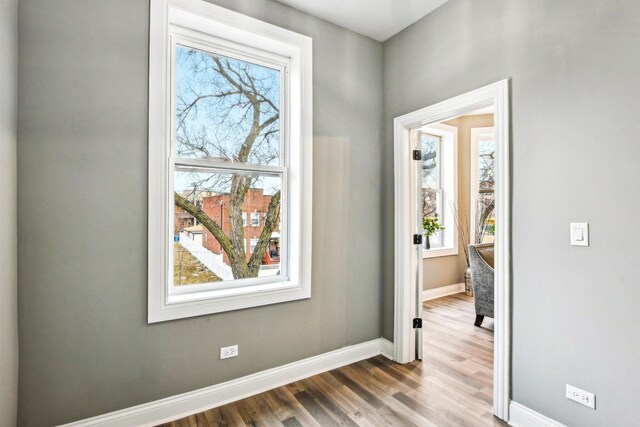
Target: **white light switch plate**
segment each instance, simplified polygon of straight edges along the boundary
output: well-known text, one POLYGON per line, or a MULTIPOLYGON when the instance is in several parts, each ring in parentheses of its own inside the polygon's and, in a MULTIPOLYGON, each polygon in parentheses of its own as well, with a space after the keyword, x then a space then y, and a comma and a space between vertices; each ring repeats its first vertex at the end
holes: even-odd
POLYGON ((570 241, 572 246, 589 246, 589 230, 588 223, 570 223, 570 241))

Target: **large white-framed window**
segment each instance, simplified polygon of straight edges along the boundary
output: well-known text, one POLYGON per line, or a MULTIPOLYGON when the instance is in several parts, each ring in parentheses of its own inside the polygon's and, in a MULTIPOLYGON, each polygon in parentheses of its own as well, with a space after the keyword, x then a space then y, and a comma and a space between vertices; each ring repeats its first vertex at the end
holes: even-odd
POLYGON ((494 242, 495 228, 495 162, 496 140, 494 127, 471 128, 470 171, 470 237, 473 243, 490 243, 494 242))
POLYGON ((307 37, 199 0, 152 0, 150 34, 149 139, 149 250, 148 319, 149 323, 288 301, 310 297, 311 265, 311 196, 312 156, 311 39, 307 37), (181 219, 190 216, 195 219, 203 234, 202 245, 183 239, 186 223, 181 219), (252 228, 251 244, 247 248, 244 230, 248 211, 252 228), (278 247, 278 258, 269 260, 268 273, 263 263, 271 246, 278 247))
POLYGON ((422 178, 422 216, 437 217, 439 223, 444 229, 429 237, 429 249, 427 249, 427 242, 424 238, 423 258, 429 258, 454 255, 458 255, 458 236, 454 212, 457 201, 457 180, 458 172, 457 149, 457 128, 449 125, 438 123, 422 127, 417 131, 418 145, 422 152, 421 172, 422 178))

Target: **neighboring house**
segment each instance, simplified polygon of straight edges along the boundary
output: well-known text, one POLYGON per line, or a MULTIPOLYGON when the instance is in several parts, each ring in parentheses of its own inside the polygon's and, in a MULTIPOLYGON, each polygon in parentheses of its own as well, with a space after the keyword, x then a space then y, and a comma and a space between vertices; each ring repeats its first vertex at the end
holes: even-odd
MULTIPOLYGON (((264 219, 269 207, 272 196, 263 194, 263 189, 252 189, 246 193, 242 209, 243 229, 246 259, 250 258, 264 227, 264 219)), ((231 229, 229 219, 229 194, 204 197, 202 209, 212 220, 219 224, 225 234, 229 237, 231 229)), ((278 263, 280 254, 280 230, 277 226, 272 233, 263 262, 265 264, 278 263)), ((228 257, 217 240, 209 230, 203 227, 203 246, 217 254, 223 254, 225 264, 230 264, 228 257)))
POLYGON ((188 238, 193 241, 201 245, 202 245, 203 239, 203 234, 204 226, 200 225, 194 225, 196 226, 192 226, 184 228, 182 231, 186 233, 188 238))
POLYGON ((192 215, 180 208, 180 207, 176 206, 174 212, 174 234, 179 234, 183 230, 194 225, 195 219, 192 215))

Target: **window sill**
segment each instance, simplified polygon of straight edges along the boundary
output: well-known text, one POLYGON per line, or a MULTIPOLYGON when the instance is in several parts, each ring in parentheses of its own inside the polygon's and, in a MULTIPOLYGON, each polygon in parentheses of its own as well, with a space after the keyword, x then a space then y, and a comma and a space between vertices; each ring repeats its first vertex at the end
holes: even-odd
POLYGON ((458 248, 451 248, 443 247, 441 248, 435 248, 427 250, 423 248, 423 259, 450 256, 458 255, 458 248))
POLYGON ((165 302, 159 310, 150 310, 147 322, 153 323, 176 319, 205 315, 266 305, 310 298, 310 286, 286 281, 244 287, 188 293, 183 295, 177 294, 165 296, 165 302))

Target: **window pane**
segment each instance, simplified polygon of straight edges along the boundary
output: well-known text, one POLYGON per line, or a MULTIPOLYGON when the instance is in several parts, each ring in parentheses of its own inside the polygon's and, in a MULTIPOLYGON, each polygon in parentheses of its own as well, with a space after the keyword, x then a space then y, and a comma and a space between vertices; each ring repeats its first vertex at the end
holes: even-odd
POLYGON ((491 140, 481 140, 479 144, 478 156, 479 192, 494 191, 494 169, 495 147, 495 141, 491 140))
POLYGON ((280 71, 275 69, 191 48, 178 46, 175 53, 176 85, 175 101, 176 117, 176 156, 191 159, 213 159, 234 162, 267 165, 280 165, 280 71))
POLYGON ((436 191, 424 189, 422 191, 422 197, 423 217, 433 217, 436 215, 440 216, 440 195, 439 191, 436 191))
POLYGON ((422 134, 422 139, 421 143, 422 149, 422 162, 423 184, 423 188, 440 189, 440 137, 428 134, 422 134))
POLYGON ((495 222, 495 205, 494 192, 495 186, 494 175, 495 141, 492 139, 483 139, 479 141, 478 158, 478 194, 476 210, 478 216, 475 219, 477 226, 475 241, 477 243, 488 243, 493 242, 494 238, 495 222))
POLYGON ((174 242, 174 285, 179 286, 192 283, 201 283, 280 275, 281 234, 280 205, 281 176, 194 171, 179 167, 174 174, 175 201, 174 242), (251 223, 255 219, 256 225, 246 223, 247 212, 251 213, 251 223), (248 238, 251 243, 249 247, 245 244, 248 238))

